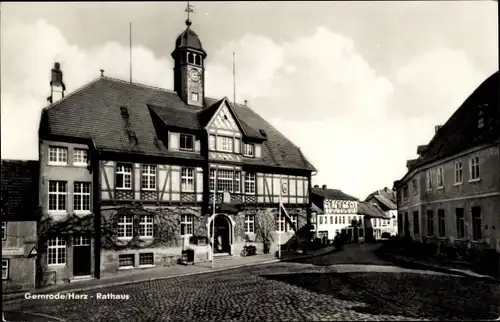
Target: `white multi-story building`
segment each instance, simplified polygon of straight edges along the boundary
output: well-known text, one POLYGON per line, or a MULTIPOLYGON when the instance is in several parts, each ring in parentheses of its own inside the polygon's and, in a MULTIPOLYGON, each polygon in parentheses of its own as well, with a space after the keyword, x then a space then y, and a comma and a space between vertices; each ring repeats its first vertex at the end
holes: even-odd
POLYGON ((327 189, 326 184, 321 187, 315 185, 311 190, 311 200, 323 211, 317 215, 315 228, 317 238, 323 239, 325 237, 329 240, 333 240, 336 234, 344 231, 348 235, 350 240, 358 240, 359 237, 364 238, 364 223, 363 216, 358 214, 358 199, 348 195, 337 189, 327 189))
POLYGON ((368 196, 365 200, 365 202, 373 203, 379 206, 383 210, 385 214, 385 218, 371 218, 371 224, 373 228, 373 236, 375 239, 379 239, 383 238, 382 234, 386 233, 391 236, 395 236, 398 232, 397 221, 397 210, 395 193, 386 187, 384 189, 375 191, 368 196))

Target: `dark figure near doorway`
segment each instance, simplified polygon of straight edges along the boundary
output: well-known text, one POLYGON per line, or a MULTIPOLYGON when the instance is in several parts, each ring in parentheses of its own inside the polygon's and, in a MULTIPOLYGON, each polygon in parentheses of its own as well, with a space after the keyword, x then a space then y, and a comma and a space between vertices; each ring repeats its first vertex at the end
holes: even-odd
POLYGON ((219 214, 215 219, 214 225, 215 227, 215 235, 214 233, 215 241, 214 249, 215 253, 230 253, 230 227, 229 220, 225 217, 219 214))

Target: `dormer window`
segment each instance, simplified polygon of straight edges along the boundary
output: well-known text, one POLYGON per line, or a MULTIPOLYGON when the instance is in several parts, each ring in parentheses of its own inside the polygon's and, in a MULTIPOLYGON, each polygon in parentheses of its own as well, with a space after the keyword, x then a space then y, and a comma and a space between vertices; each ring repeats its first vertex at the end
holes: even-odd
POLYGON ((255 155, 255 148, 254 144, 245 143, 244 146, 244 156, 250 157, 254 157, 255 155))
POLYGON ((218 139, 217 146, 217 150, 225 152, 233 152, 233 145, 234 141, 232 137, 228 137, 218 136, 217 139, 218 139))
POLYGON ((478 113, 478 128, 482 128, 484 125, 484 120, 483 111, 481 108, 478 113))
POLYGON ((183 150, 192 151, 194 148, 194 137, 191 135, 185 134, 181 134, 180 137, 180 143, 179 145, 181 150, 183 150))

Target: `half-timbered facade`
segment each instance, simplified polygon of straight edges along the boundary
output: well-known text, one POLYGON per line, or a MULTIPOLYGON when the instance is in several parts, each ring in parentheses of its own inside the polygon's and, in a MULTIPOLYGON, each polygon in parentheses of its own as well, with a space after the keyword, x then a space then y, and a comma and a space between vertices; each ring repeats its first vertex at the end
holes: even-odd
MULTIPOLYGON (((231 102, 226 98, 216 99, 205 97, 204 61, 207 55, 187 20, 187 29, 177 38, 174 53, 174 91, 167 90, 102 76, 43 110, 40 126, 40 155, 56 155, 58 160, 75 160, 76 150, 87 149, 87 167, 82 167, 58 164, 42 166, 41 191, 53 187, 57 197, 66 194, 68 207, 62 210, 58 197, 52 218, 68 221, 69 217, 86 215, 73 210, 83 191, 90 191, 90 222, 95 228, 88 239, 92 255, 90 277, 120 270, 165 265, 175 261, 186 248, 194 249, 196 260, 209 260, 212 253, 239 255, 246 241, 253 241, 261 252, 267 243, 271 252, 277 250, 278 232, 284 245, 307 223, 310 204, 309 196, 311 172, 316 171, 297 147, 247 105, 231 102), (287 215, 277 216, 280 199, 287 211, 287 215), (57 147, 67 147, 67 157, 60 159, 57 147), (87 182, 88 186, 76 187, 79 182, 87 182), (270 231, 267 222, 273 223, 270 231)), ((72 271, 69 234, 64 238, 68 256, 62 265, 66 271, 72 271)), ((50 195, 44 194, 40 199, 49 215, 50 195)))

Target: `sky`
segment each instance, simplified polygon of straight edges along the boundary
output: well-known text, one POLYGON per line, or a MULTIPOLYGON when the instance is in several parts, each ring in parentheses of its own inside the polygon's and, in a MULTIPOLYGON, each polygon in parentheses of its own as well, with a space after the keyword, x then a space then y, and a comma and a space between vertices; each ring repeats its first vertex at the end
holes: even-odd
MULTIPOLYGON (((435 125, 443 124, 479 84, 498 69, 498 5, 496 1, 292 2, 261 2, 193 2, 192 28, 199 36, 208 55, 206 62, 206 93, 213 97, 233 97, 232 52, 236 55, 236 98, 239 103, 248 100, 248 105, 297 145, 319 172, 313 177, 313 184, 326 185, 362 199, 375 190, 389 187, 406 173, 406 160, 415 158, 417 145, 427 144, 433 136, 435 125)), ((1 3, 1 159, 38 159, 38 120, 49 93, 50 70, 55 62, 60 62, 68 94, 99 76, 103 68, 106 76, 129 80, 129 23, 132 23, 133 82, 173 89, 173 63, 171 57, 177 35, 185 29, 185 2, 5 3, 1 3)))

